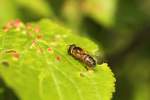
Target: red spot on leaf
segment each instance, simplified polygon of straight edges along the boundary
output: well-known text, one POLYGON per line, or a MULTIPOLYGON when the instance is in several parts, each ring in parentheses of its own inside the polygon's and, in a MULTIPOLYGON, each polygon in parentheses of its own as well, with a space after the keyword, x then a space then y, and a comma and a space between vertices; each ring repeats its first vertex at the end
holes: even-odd
POLYGON ((8 32, 9 30, 9 28, 8 27, 4 27, 3 30, 4 32, 8 32))
POLYGON ((50 48, 47 49, 49 52, 53 50, 50 48))
POLYGON ((35 27, 34 32, 39 33, 40 32, 40 28, 39 27, 35 27))
POLYGON ((20 56, 19 53, 15 52, 17 53, 12 53, 13 58, 17 60, 21 57, 20 56))
POLYGON ((21 23, 22 22, 18 19, 13 22, 13 26, 16 28, 20 27, 21 23))
POLYGON ((61 57, 60 56, 56 56, 56 60, 60 61, 61 59, 61 57))
POLYGON ((37 39, 42 39, 43 36, 41 35, 37 35, 37 39))
POLYGON ((8 32, 9 30, 13 28, 17 28, 21 27, 22 22, 18 19, 14 20, 12 20, 7 23, 4 27, 4 29, 3 27, 4 32, 8 32))

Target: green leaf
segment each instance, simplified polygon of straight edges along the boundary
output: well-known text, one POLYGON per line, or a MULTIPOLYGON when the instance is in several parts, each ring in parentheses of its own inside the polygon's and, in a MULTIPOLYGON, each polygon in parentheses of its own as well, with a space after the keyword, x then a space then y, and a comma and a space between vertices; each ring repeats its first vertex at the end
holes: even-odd
POLYGON ((106 63, 99 65, 97 64, 96 68, 92 71, 87 71, 84 64, 83 64, 72 57, 67 53, 70 44, 75 44, 83 48, 92 55, 97 55, 97 51, 101 55, 103 54, 102 49, 98 47, 95 43, 86 37, 76 35, 69 30, 55 23, 48 20, 43 20, 38 23, 31 24, 25 25, 22 23, 16 28, 11 28, 6 32, 0 31, 0 73, 1 77, 5 80, 5 82, 8 86, 14 90, 21 100, 81 100, 109 100, 112 98, 112 94, 115 90, 114 84, 115 80, 114 76, 110 69, 106 63))

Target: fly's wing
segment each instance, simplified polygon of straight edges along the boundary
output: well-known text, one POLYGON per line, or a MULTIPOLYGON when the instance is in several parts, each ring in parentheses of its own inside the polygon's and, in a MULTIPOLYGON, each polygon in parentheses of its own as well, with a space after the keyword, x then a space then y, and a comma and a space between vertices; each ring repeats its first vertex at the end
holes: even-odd
POLYGON ((93 57, 97 59, 97 63, 100 64, 104 63, 105 61, 106 63, 106 60, 104 56, 99 55, 97 56, 93 57))
POLYGON ((96 55, 91 54, 91 55, 94 59, 94 61, 95 59, 97 64, 101 64, 105 62, 107 62, 104 56, 105 55, 103 55, 98 52, 97 54, 96 52, 96 55))

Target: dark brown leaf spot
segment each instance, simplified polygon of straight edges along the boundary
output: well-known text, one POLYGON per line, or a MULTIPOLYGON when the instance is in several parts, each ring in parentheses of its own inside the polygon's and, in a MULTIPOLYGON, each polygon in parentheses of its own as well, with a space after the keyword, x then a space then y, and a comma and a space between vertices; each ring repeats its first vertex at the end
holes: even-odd
POLYGON ((5 67, 9 67, 9 63, 6 61, 2 61, 1 64, 5 67))

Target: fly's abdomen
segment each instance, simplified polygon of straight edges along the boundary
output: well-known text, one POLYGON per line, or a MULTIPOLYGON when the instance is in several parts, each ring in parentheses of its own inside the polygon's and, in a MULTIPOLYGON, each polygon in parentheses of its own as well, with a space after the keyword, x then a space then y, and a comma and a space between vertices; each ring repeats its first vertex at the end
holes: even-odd
POLYGON ((96 62, 90 55, 86 55, 85 59, 84 57, 84 62, 87 66, 92 68, 96 66, 96 62))

